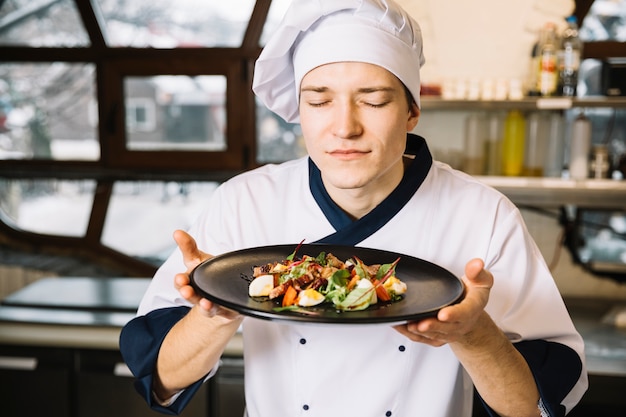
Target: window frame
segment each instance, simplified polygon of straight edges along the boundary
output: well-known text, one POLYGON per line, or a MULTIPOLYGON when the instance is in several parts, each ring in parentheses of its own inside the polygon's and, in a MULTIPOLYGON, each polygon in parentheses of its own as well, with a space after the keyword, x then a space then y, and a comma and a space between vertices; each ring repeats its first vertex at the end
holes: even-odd
POLYGON ((39 62, 44 63, 60 62, 96 64, 96 89, 100 159, 91 161, 29 159, 25 160, 0 160, 0 176, 9 179, 93 179, 97 181, 96 190, 86 233, 81 237, 43 235, 14 228, 0 218, 0 244, 30 252, 42 252, 62 256, 80 257, 98 265, 105 265, 120 271, 120 275, 137 276, 151 275, 157 268, 145 261, 128 256, 102 244, 102 231, 115 181, 163 180, 168 181, 224 181, 239 173, 259 165, 256 161, 256 105, 251 88, 254 63, 261 50, 259 41, 272 0, 257 0, 240 48, 186 48, 170 49, 111 47, 106 46, 106 26, 95 0, 73 0, 92 43, 88 46, 68 48, 60 47, 0 46, 0 56, 3 63, 39 62), (226 77, 226 136, 227 148, 224 152, 190 151, 143 151, 126 149, 125 115, 123 87, 124 76, 151 76, 156 75, 221 75, 226 77))
POLYGON ((201 49, 195 50, 185 50, 160 51, 162 54, 154 54, 150 51, 137 51, 142 56, 130 58, 113 59, 102 64, 103 94, 98 94, 100 101, 100 120, 105 122, 100 125, 102 161, 106 167, 138 170, 147 169, 175 170, 184 168, 186 170, 226 171, 239 172, 256 165, 251 158, 254 154, 255 144, 255 132, 250 130, 250 117, 254 117, 254 110, 246 102, 242 101, 251 85, 245 70, 245 58, 231 50, 210 51, 201 49), (180 150, 156 151, 132 150, 127 148, 125 116, 124 78, 131 76, 156 76, 159 75, 218 75, 226 77, 226 151, 180 150))

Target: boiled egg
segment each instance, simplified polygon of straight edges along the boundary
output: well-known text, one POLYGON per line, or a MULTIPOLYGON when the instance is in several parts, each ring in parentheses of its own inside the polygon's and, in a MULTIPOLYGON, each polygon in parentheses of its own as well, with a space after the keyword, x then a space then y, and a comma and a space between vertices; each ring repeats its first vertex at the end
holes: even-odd
POLYGON ((383 286, 387 291, 389 293, 398 295, 405 294, 407 290, 407 285, 396 277, 391 275, 385 282, 383 286))
POLYGON ((323 294, 322 294, 316 290, 312 289, 305 289, 299 293, 298 298, 298 305, 304 307, 309 307, 317 305, 323 302, 325 298, 323 294))
POLYGON ((268 296, 274 287, 274 279, 273 275, 268 274, 266 275, 261 275, 257 277, 252 280, 249 286, 249 296, 254 297, 268 296))
MULTIPOLYGON (((372 282, 368 279, 362 278, 364 279, 360 279, 357 283, 356 288, 360 288, 367 291, 371 290, 374 287, 372 282)), ((376 304, 377 302, 377 296, 375 291, 371 291, 371 295, 369 299, 369 302, 369 304, 376 304)), ((368 301, 368 300, 366 299, 365 299, 361 301, 365 303, 368 301)))

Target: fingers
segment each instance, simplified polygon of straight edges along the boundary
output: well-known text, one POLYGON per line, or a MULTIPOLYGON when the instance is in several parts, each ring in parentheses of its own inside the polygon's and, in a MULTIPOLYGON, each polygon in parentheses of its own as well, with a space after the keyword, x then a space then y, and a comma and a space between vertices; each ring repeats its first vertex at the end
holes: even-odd
POLYGON ((182 297, 194 305, 198 305, 204 315, 210 317, 211 317, 219 313, 219 306, 200 296, 190 284, 189 275, 181 273, 175 276, 175 285, 182 297))
POLYGON ((194 304, 197 304, 202 298, 197 294, 195 290, 190 284, 190 280, 188 275, 184 273, 180 273, 176 275, 174 280, 175 286, 179 292, 185 299, 194 304))
POLYGON ((475 328, 479 320, 485 312, 485 308, 488 302, 490 290, 493 284, 493 275, 484 269, 484 262, 480 259, 472 259, 466 264, 465 273, 462 279, 465 286, 465 295, 459 303, 442 308, 434 318, 429 318, 395 327, 398 331, 414 341, 428 344, 432 346, 438 346, 460 340, 475 328))
POLYGON ((438 347, 443 345, 448 342, 447 338, 442 334, 434 332, 430 333, 425 333, 418 330, 420 325, 424 321, 416 323, 409 323, 407 324, 394 326, 394 329, 405 336, 411 340, 415 342, 423 343, 434 347, 438 347))
POLYGON ((468 285, 484 288, 490 289, 493 284, 493 278, 491 274, 484 269, 484 262, 480 259, 476 258, 471 260, 466 264, 465 269, 464 282, 468 285))
POLYGON ((191 303, 198 306, 199 311, 204 315, 208 317, 221 316, 231 320, 238 318, 239 314, 233 311, 224 308, 199 295, 191 284, 189 273, 198 265, 205 260, 212 256, 199 250, 196 242, 194 238, 186 232, 182 230, 176 230, 173 235, 174 239, 182 253, 185 266, 189 269, 184 273, 176 274, 174 278, 174 284, 181 296, 191 303))
POLYGON ((188 269, 190 270, 211 256, 199 250, 194 238, 186 232, 182 230, 176 230, 173 235, 174 239, 182 253, 184 262, 188 269))

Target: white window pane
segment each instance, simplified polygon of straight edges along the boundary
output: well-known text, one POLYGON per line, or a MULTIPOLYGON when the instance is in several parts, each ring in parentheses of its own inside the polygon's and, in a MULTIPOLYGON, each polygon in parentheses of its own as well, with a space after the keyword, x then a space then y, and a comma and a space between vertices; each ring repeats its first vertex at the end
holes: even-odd
POLYGON ((86 233, 94 197, 95 189, 95 182, 87 180, 12 180, 1 179, 0 184, 0 212, 7 223, 17 228, 30 232, 52 235, 81 237, 86 233))
POLYGON ((0 159, 43 159, 66 160, 97 160, 100 156, 100 151, 97 133, 97 108, 95 94, 95 64, 76 64, 56 62, 43 64, 0 63, 0 159))
POLYGON ((271 35, 272 35, 282 19, 288 7, 292 0, 272 0, 266 21, 263 30, 260 41, 260 46, 264 46, 271 35))
POLYGON ((162 262, 176 247, 171 234, 177 229, 187 229, 200 213, 218 184, 211 182, 116 182, 103 230, 102 243, 121 252, 134 257, 156 259, 155 264, 162 262))
POLYGON ((6 0, 0 2, 0 45, 13 45, 37 47, 69 47, 88 46, 90 42, 82 23, 74 2, 70 0, 6 0))
POLYGON ((281 162, 298 158, 307 154, 300 126, 299 124, 291 124, 284 121, 281 117, 270 111, 257 99, 257 162, 261 163, 276 162, 281 162))
POLYGON ((236 47, 240 46, 256 0, 230 0, 226 1, 200 0, 99 0, 94 4, 99 4, 106 24, 107 41, 110 46, 121 47, 154 47, 158 48, 203 47, 236 47))
POLYGON ((226 151, 226 112, 225 108, 226 76, 182 76, 127 77, 124 82, 126 117, 127 149, 148 151, 185 150, 226 151))
POLYGON ((587 42, 600 41, 613 41, 626 42, 626 0, 595 0, 586 16, 583 20, 580 30, 580 35, 581 39, 587 42))

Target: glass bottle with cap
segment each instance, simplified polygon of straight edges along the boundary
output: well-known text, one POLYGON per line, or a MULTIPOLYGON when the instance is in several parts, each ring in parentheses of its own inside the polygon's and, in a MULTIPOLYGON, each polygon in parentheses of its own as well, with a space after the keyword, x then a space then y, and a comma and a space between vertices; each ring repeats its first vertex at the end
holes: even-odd
POLYGON ((563 32, 561 38, 561 46, 559 52, 558 62, 559 68, 559 86, 560 94, 564 96, 576 96, 578 80, 578 73, 580 65, 582 53, 582 42, 579 37, 577 20, 576 16, 570 16, 566 19, 567 23, 567 27, 563 32))
POLYGON ((556 95, 558 84, 557 57, 558 51, 558 38, 556 26, 553 22, 547 22, 541 32, 540 37, 538 56, 538 61, 537 90, 540 96, 551 96, 556 95))

